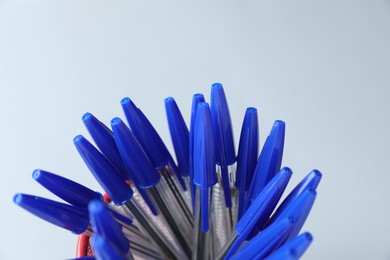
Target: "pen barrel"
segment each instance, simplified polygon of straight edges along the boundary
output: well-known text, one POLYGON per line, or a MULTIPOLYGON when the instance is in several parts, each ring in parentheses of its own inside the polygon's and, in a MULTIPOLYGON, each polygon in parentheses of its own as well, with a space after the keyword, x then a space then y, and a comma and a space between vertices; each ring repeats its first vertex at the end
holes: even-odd
MULTIPOLYGON (((202 218, 201 193, 201 189, 197 186, 195 193, 195 211, 194 222, 193 245, 193 250, 191 260, 206 259, 213 259, 212 257, 213 253, 210 252, 212 239, 212 235, 210 231, 206 232, 202 232, 202 218)), ((212 225, 211 221, 210 215, 209 220, 210 225, 212 225)))
POLYGON ((169 185, 164 179, 161 179, 159 183, 154 187, 146 189, 147 194, 152 200, 155 205, 159 211, 159 215, 163 220, 168 228, 172 238, 175 244, 179 245, 183 253, 189 257, 191 256, 192 232, 192 227, 189 222, 185 217, 179 206, 175 202, 174 195, 170 192, 169 185))
POLYGON ((155 223, 151 220, 141 207, 135 200, 131 199, 126 203, 124 205, 132 214, 139 222, 140 226, 146 232, 144 233, 149 235, 151 239, 160 250, 162 254, 166 257, 170 259, 176 258, 179 259, 183 259, 183 255, 175 249, 174 245, 171 243, 157 227, 155 223))

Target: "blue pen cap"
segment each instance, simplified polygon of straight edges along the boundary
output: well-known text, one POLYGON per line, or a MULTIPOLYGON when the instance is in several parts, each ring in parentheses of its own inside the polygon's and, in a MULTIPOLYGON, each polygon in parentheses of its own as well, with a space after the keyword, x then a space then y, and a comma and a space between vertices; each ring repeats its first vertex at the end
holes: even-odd
POLYGON ((116 205, 121 205, 125 203, 131 199, 133 195, 131 188, 126 185, 125 181, 117 172, 105 157, 86 139, 81 135, 77 135, 73 140, 74 143, 80 155, 91 172, 100 185, 109 196, 116 205))
POLYGON ((241 131, 239 146, 237 160, 237 173, 235 186, 240 189, 240 182, 241 178, 245 178, 244 184, 243 188, 246 189, 242 191, 248 191, 250 185, 252 181, 252 177, 257 163, 259 142, 258 119, 257 109, 249 106, 246 110, 242 126, 241 131))
POLYGON ((194 133, 194 184, 201 187, 202 189, 206 189, 213 186, 217 182, 216 175, 216 168, 214 140, 209 106, 207 103, 203 102, 204 103, 199 103, 196 118, 194 133))
MULTIPOLYGON (((268 182, 280 169, 282 160, 284 144, 285 130, 285 124, 282 120, 277 120, 274 124, 270 133, 266 140, 259 157, 252 180, 247 196, 247 201, 252 199, 257 196, 268 182)), ((250 204, 246 204, 247 209, 250 204)))
POLYGON ((122 158, 128 171, 131 175, 132 180, 140 187, 144 189, 148 188, 153 187, 158 183, 160 179, 160 175, 156 171, 146 154, 131 131, 120 118, 115 118, 111 120, 111 124, 114 134, 116 143, 122 158))
MULTIPOLYGON (((241 230, 241 226, 237 224, 236 227, 236 233, 245 233, 247 238, 251 238, 257 234, 264 226, 277 205, 292 175, 291 169, 285 167, 278 172, 274 177, 266 186, 258 196, 268 196, 262 194, 268 194, 272 192, 272 189, 276 189, 275 193, 272 197, 272 199, 268 201, 266 206, 264 210, 261 215, 257 217, 256 224, 250 229, 241 230)), ((246 213, 243 217, 244 219, 247 218, 246 213)), ((248 211, 251 209, 252 204, 247 210, 248 211)), ((256 209, 254 206, 252 209, 256 209)))
POLYGON ((283 244, 279 249, 274 252, 268 257, 265 259, 270 260, 297 260, 301 258, 301 257, 310 245, 313 239, 312 235, 308 232, 305 232, 298 236, 283 244))
POLYGON ((295 187, 283 201, 277 209, 277 210, 274 214, 274 218, 278 216, 293 200, 307 188, 309 188, 315 190, 318 186, 320 182, 322 177, 322 173, 318 170, 314 169, 295 187))
POLYGON ((32 177, 39 183, 54 194, 65 201, 75 206, 86 208, 88 207, 88 203, 93 199, 102 200, 103 198, 101 194, 73 181, 63 177, 40 169, 35 169, 32 174, 32 177))
POLYGON ((194 175, 193 159, 194 139, 194 132, 195 126, 196 116, 198 105, 199 103, 204 102, 205 102, 204 95, 200 93, 198 93, 193 95, 192 101, 191 114, 190 122, 189 141, 189 165, 190 183, 192 204, 193 212, 195 212, 195 188, 193 183, 194 175))
POLYGON ((293 218, 285 218, 270 226, 262 232, 258 234, 252 239, 242 247, 243 248, 230 259, 263 259, 273 251, 277 249, 286 238, 293 228, 294 222, 293 218))
POLYGON ((286 240, 288 240, 298 235, 307 218, 314 203, 316 196, 316 191, 310 188, 306 188, 303 192, 298 195, 294 200, 292 200, 286 208, 276 216, 271 218, 268 224, 269 226, 281 219, 288 217, 292 217, 295 223, 293 229, 286 240))
POLYGON ((95 255, 97 260, 110 260, 127 259, 125 254, 122 253, 118 248, 118 247, 111 242, 107 240, 101 236, 97 235, 94 235, 91 240, 91 244, 95 255))
POLYGON ((213 186, 217 182, 216 175, 216 167, 214 143, 211 118, 209 106, 207 103, 199 103, 196 118, 194 133, 194 184, 200 188, 201 197, 200 201, 201 211, 201 228, 202 232, 207 232, 209 228, 209 204, 210 200, 209 195, 209 188, 213 186))
POLYGON ((164 100, 169 129, 172 141, 178 163, 179 167, 180 174, 183 176, 189 176, 189 131, 186 125, 182 115, 173 97, 169 97, 164 100))
POLYGON ((115 142, 113 132, 109 128, 90 113, 83 114, 82 120, 89 133, 99 149, 113 165, 117 170, 120 175, 126 180, 131 179, 130 175, 129 175, 125 166, 122 160, 115 142))
POLYGON ((122 99, 121 104, 130 127, 137 139, 140 143, 151 161, 156 168, 162 168, 166 166, 170 159, 170 155, 167 149, 160 136, 140 109, 137 108, 130 98, 126 97, 127 98, 122 99))
POLYGON ((214 83, 211 88, 211 92, 210 107, 216 145, 215 147, 216 153, 216 160, 218 164, 223 164, 230 165, 236 162, 236 158, 234 146, 234 141, 229 109, 227 101, 222 84, 218 83, 214 83))
POLYGON ((89 225, 88 212, 85 208, 76 207, 47 199, 31 195, 23 194, 18 194, 14 195, 13 202, 26 210, 42 219, 47 221, 57 226, 61 227, 70 231, 77 234, 80 234, 87 230, 89 225))
POLYGON ((121 252, 125 254, 129 251, 130 245, 128 240, 123 233, 120 225, 114 220, 113 216, 110 211, 102 202, 97 200, 92 200, 88 206, 89 212, 90 220, 94 234, 97 234, 118 247, 121 251, 121 252))
POLYGON ((235 227, 237 234, 242 235, 246 234, 247 235, 254 229, 252 228, 258 229, 264 226, 267 221, 275 208, 283 193, 292 175, 291 169, 284 167, 266 186, 262 191, 255 199, 251 204, 251 205, 240 220, 235 227))

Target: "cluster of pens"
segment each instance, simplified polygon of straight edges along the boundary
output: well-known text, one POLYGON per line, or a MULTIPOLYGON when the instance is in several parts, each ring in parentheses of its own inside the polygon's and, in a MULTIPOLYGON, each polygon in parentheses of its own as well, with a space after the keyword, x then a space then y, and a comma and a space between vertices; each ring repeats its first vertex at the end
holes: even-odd
POLYGON ((56 225, 76 233, 90 236, 94 256, 85 256, 77 259, 131 259, 135 258, 158 259, 299 259, 313 239, 309 233, 298 235, 313 205, 321 175, 319 171, 313 170, 298 184, 275 210, 292 174, 289 168, 281 168, 284 142, 285 124, 282 120, 275 122, 258 158, 258 123, 257 110, 251 107, 246 110, 241 132, 237 157, 235 153, 229 109, 222 84, 212 84, 210 106, 201 93, 193 96, 190 130, 189 131, 173 98, 164 99, 169 127, 177 160, 176 164, 157 132, 139 108, 128 98, 124 98, 121 102, 129 127, 118 117, 111 121, 111 130, 90 113, 85 114, 82 119, 98 149, 81 135, 74 138, 74 143, 84 162, 106 193, 102 195, 66 178, 41 170, 34 170, 33 178, 68 204, 26 194, 16 194, 14 198, 15 203, 34 214, 56 225))

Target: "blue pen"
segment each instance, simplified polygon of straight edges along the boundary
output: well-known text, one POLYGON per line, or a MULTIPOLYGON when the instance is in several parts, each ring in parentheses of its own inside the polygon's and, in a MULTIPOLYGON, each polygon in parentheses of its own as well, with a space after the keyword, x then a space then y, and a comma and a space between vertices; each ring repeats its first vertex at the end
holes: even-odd
POLYGON ((31 195, 17 193, 13 199, 14 203, 40 218, 45 220, 57 226, 61 227, 70 231, 76 234, 81 234, 83 233, 89 236, 93 235, 89 227, 88 211, 86 209, 78 207, 65 204, 40 197, 31 195))
POLYGON ((106 240, 110 242, 116 246, 122 254, 126 255, 126 254, 130 253, 130 243, 123 233, 120 226, 113 218, 110 212, 104 205, 101 201, 97 200, 92 200, 89 204, 88 208, 89 212, 90 221, 95 235, 100 236, 106 240))
POLYGON ((107 193, 110 197, 115 205, 120 206, 122 209, 130 211, 134 217, 138 220, 141 227, 145 230, 145 234, 150 236, 166 257, 171 258, 178 257, 176 258, 184 257, 181 253, 177 251, 174 245, 169 241, 166 238, 161 232, 154 222, 150 219, 141 206, 133 198, 133 191, 125 183, 123 179, 119 176, 117 172, 102 154, 82 136, 80 135, 74 138, 74 143, 79 153, 93 175, 100 185, 107 193))
POLYGON ((209 244, 212 242, 209 230, 210 226, 210 202, 212 194, 212 187, 216 184, 215 161, 215 152, 211 118, 209 106, 207 103, 199 103, 198 106, 194 131, 194 148, 193 152, 194 174, 194 183, 196 187, 194 238, 194 242, 192 259, 213 259, 213 247, 209 244))
POLYGON ((272 216, 270 220, 267 225, 271 225, 279 220, 284 218, 294 216, 294 227, 289 235, 286 239, 286 241, 298 235, 303 225, 309 214, 315 200, 317 192, 311 188, 308 187, 303 191, 286 206, 283 211, 281 211, 276 217, 272 216))
POLYGON ((187 215, 191 215, 191 212, 183 196, 178 183, 179 182, 185 192, 185 186, 184 181, 177 168, 173 160, 173 159, 165 145, 155 129, 139 108, 137 108, 133 102, 128 98, 124 98, 121 102, 126 118, 132 131, 144 150, 150 160, 163 178, 167 180, 171 184, 170 188, 175 195, 175 198, 180 205, 185 205, 185 210, 187 215))
POLYGON ((144 258, 162 258, 162 256, 152 247, 150 242, 144 239, 140 238, 136 238, 130 239, 130 245, 128 239, 125 236, 120 227, 114 220, 110 210, 100 201, 96 200, 91 201, 88 207, 89 211, 91 225, 95 235, 99 235, 109 241, 113 244, 125 255, 130 254, 130 246, 135 255, 140 256, 144 258))
POLYGON ((235 227, 235 231, 222 250, 218 254, 217 260, 223 258, 228 259, 235 254, 244 241, 248 240, 262 228, 268 220, 271 214, 281 197, 292 175, 292 171, 288 168, 283 168, 266 186, 256 198, 235 227))
POLYGON ((261 232, 252 239, 247 243, 231 258, 232 260, 243 259, 263 259, 279 246, 286 238, 293 228, 294 222, 293 218, 284 218, 270 226, 261 232))
POLYGON ((126 255, 119 250, 118 249, 114 244, 102 237, 98 235, 96 235, 92 237, 91 244, 93 248, 95 256, 97 260, 116 260, 120 259, 127 260, 132 260, 134 259, 131 253, 126 255))
POLYGON ((120 118, 114 118, 111 122, 111 124, 119 151, 126 166, 134 181, 139 187, 145 191, 159 210, 165 223, 167 223, 177 242, 189 258, 191 255, 191 250, 193 222, 191 213, 188 217, 184 214, 186 205, 177 204, 179 200, 174 199, 176 194, 172 192, 168 179, 162 180, 160 176, 155 169, 147 156, 130 129, 128 128, 120 118))
POLYGON ((315 190, 318 186, 321 180, 322 176, 321 172, 317 170, 312 170, 288 195, 279 206, 273 216, 274 220, 281 212, 283 212, 286 207, 298 196, 306 189, 309 188, 315 190))
POLYGON ((259 157, 248 193, 247 194, 245 206, 246 211, 254 199, 261 191, 271 178, 280 170, 283 153, 284 144, 285 128, 285 124, 283 121, 277 120, 274 124, 270 133, 266 140, 259 157))
MULTIPOLYGON (((131 180, 131 177, 128 172, 122 160, 115 142, 113 133, 109 128, 90 113, 83 114, 82 120, 85 126, 96 144, 100 150, 106 157, 121 176, 126 180, 131 180)), ((157 211, 150 199, 144 191, 139 189, 135 184, 136 189, 140 194, 143 200, 138 199, 137 201, 140 203, 145 202, 153 214, 157 216, 157 211)), ((138 194, 134 193, 134 197, 137 198, 138 194)))
POLYGON ((184 180, 186 187, 187 191, 191 190, 190 184, 189 155, 189 131, 186 125, 182 115, 173 97, 169 97, 164 100, 168 124, 173 145, 178 163, 179 171, 184 180))
POLYGON ((258 128, 258 122, 257 109, 251 107, 247 108, 241 130, 238 153, 237 160, 237 165, 236 180, 235 187, 239 190, 238 197, 238 205, 237 220, 238 222, 244 212, 245 204, 246 193, 248 192, 252 179, 253 174, 256 167, 258 152, 259 135, 258 128))
POLYGON ((297 260, 301 258, 301 257, 310 245, 313 239, 312 235, 310 233, 306 232, 292 239, 284 244, 278 249, 265 259, 270 260, 297 260))
POLYGON ((204 95, 200 93, 198 93, 193 95, 191 111, 190 125, 189 136, 189 167, 190 183, 191 193, 192 211, 194 215, 195 209, 195 186, 193 182, 194 176, 193 152, 194 148, 194 133, 196 117, 197 112, 198 104, 202 102, 205 102, 204 95))
MULTIPOLYGON (((32 174, 33 179, 35 180, 47 189, 60 198, 74 206, 83 208, 87 208, 90 201, 95 199, 98 200, 103 200, 103 196, 98 192, 96 192, 80 184, 68 179, 63 177, 40 169, 35 169, 32 174)), ((112 211, 112 213, 116 219, 123 227, 136 234, 140 232, 131 225, 133 220, 117 212, 114 208, 110 208, 112 211)))
POLYGON ((225 236, 229 236, 234 224, 234 219, 232 207, 232 189, 234 188, 235 176, 235 172, 232 166, 236 161, 232 128, 229 109, 225 94, 221 83, 214 83, 211 88, 211 92, 210 107, 215 141, 216 161, 219 166, 219 170, 217 172, 219 184, 223 189, 224 198, 227 211, 222 215, 225 216, 226 223, 224 223, 224 228, 227 232, 225 236))

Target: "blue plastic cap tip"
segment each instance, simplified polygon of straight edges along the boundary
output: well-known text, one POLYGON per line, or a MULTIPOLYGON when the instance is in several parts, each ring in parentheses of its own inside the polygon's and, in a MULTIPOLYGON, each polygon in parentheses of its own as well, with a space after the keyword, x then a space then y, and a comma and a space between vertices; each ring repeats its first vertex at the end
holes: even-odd
POLYGON ((81 234, 87 229, 89 224, 88 213, 86 209, 65 204, 47 199, 31 195, 17 193, 13 199, 14 203, 40 218, 49 222, 57 226, 61 227, 70 231, 77 234, 81 234))
POLYGON ((100 185, 110 197, 116 205, 121 205, 125 203, 131 199, 133 195, 133 191, 125 184, 125 180, 120 176, 107 159, 86 139, 82 135, 78 135, 73 140, 76 147, 80 155, 91 172, 100 185))
POLYGON ((89 207, 88 205, 90 219, 93 230, 95 234, 104 238, 108 241, 115 245, 125 254, 129 251, 130 246, 128 240, 123 233, 120 225, 115 221, 111 212, 101 201, 95 200, 90 202, 89 207))
POLYGON ((89 133, 99 149, 112 164, 116 169, 121 176, 125 179, 131 179, 131 178, 126 169, 124 165, 118 150, 115 143, 114 136, 111 130, 94 116, 90 113, 85 113, 82 118, 83 122, 89 133))
POLYGON ((175 152, 179 167, 180 173, 183 176, 189 176, 189 131, 186 125, 182 115, 175 101, 172 97, 165 98, 165 106, 168 123, 169 128, 171 137, 175 152))
POLYGON ((149 188, 154 186, 158 183, 160 179, 160 175, 156 171, 146 154, 135 137, 132 132, 125 124, 120 118, 114 118, 111 122, 111 126, 113 130, 114 134, 115 141, 121 156, 129 173, 131 174, 133 180, 136 185, 142 188, 149 188))
POLYGON ((90 201, 95 199, 102 200, 103 198, 101 194, 73 181, 63 177, 40 169, 35 169, 32 174, 33 179, 35 180, 58 197, 71 204, 78 207, 87 208, 90 201))

